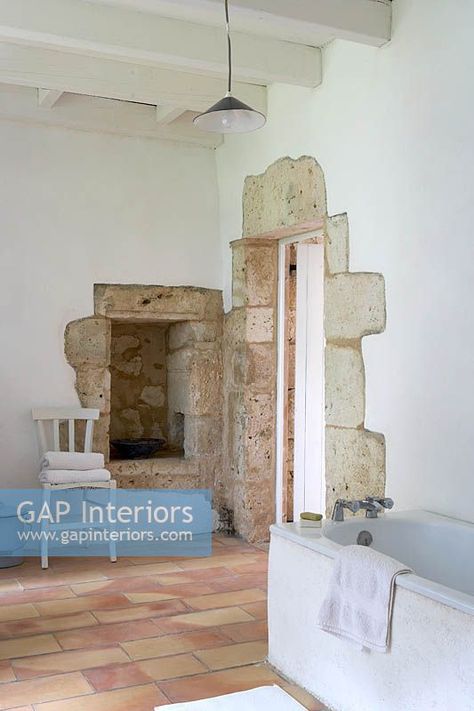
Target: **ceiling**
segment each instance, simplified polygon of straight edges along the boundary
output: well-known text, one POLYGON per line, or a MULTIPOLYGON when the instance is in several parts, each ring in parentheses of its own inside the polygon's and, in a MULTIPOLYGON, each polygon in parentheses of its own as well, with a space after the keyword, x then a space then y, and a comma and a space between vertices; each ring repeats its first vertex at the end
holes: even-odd
MULTIPOLYGON (((82 121, 86 130, 93 130, 94 122, 101 114, 96 97, 109 100, 103 113, 109 115, 112 103, 129 103, 125 110, 117 108, 111 130, 120 130, 121 116, 128 132, 134 134, 134 114, 136 119, 136 132, 154 137, 193 142, 213 148, 220 143, 220 137, 204 135, 192 126, 192 117, 223 96, 226 84, 226 49, 223 22, 223 0, 40 0, 0 0, 0 119, 11 114, 18 118, 77 126, 82 121), (74 95, 77 99, 65 101, 66 95, 74 95), (26 90, 13 92, 12 87, 22 87, 26 90), (86 122, 88 101, 90 106, 90 117, 86 122)), ((334 39, 343 39, 379 47, 390 39, 391 4, 386 0, 282 0, 230 0, 234 56, 235 96, 265 112, 267 87, 275 82, 315 88, 322 82, 321 46, 334 39)), ((96 130, 105 130, 101 121, 96 130)))

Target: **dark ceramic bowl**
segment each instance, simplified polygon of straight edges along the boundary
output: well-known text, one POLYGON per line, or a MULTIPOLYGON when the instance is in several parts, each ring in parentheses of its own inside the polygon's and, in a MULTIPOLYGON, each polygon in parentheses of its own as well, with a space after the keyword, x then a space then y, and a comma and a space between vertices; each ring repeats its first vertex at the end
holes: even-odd
POLYGON ((111 443, 121 458, 126 459, 143 459, 148 458, 161 449, 166 443, 164 439, 152 438, 147 439, 124 439, 112 440, 111 443))

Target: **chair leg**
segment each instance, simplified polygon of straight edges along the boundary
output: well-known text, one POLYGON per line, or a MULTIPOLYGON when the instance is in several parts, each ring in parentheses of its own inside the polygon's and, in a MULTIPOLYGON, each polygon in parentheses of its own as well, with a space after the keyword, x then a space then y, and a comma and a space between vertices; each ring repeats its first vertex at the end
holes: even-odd
MULTIPOLYGON (((49 526, 47 521, 43 519, 41 522, 41 565, 42 569, 48 569, 48 530, 49 526)), ((45 509, 45 503, 49 509, 50 508, 51 496, 51 490, 49 485, 44 485, 43 488, 42 502, 42 506, 43 512, 45 509)))
MULTIPOLYGON (((116 507, 116 481, 112 481, 110 486, 109 493, 109 501, 111 506, 116 507)), ((117 560, 116 544, 115 540, 110 540, 109 545, 109 554, 111 562, 116 562, 117 560)), ((109 529, 110 533, 115 532, 115 525, 111 524, 109 529)))

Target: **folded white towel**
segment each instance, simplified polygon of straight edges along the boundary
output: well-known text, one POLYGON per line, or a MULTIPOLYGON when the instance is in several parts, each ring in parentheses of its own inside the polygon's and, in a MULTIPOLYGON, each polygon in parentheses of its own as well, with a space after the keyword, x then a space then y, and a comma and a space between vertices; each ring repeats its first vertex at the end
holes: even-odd
POLYGON ((107 469, 99 468, 101 469, 86 470, 43 470, 40 474, 40 482, 44 483, 57 484, 82 483, 105 482, 110 481, 111 477, 110 473, 107 469))
POLYGON ((387 653, 390 641, 391 619, 394 595, 395 579, 397 575, 411 572, 410 568, 394 559, 367 547, 356 545, 344 546, 336 557, 327 595, 319 612, 317 626, 327 632, 339 637, 350 640, 365 647, 387 653))
POLYGON ((86 470, 103 469, 105 464, 103 454, 99 453, 67 452, 61 452, 49 451, 45 453, 41 462, 41 470, 86 470))

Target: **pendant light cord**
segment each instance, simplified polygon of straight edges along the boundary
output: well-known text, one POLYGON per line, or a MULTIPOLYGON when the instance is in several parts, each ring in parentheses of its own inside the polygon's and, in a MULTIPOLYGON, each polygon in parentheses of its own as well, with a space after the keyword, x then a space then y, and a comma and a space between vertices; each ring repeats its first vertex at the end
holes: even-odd
POLYGON ((232 84, 232 49, 230 31, 229 6, 228 0, 224 0, 225 4, 225 10, 226 32, 227 36, 228 58, 228 83, 227 90, 229 95, 231 94, 232 84))

